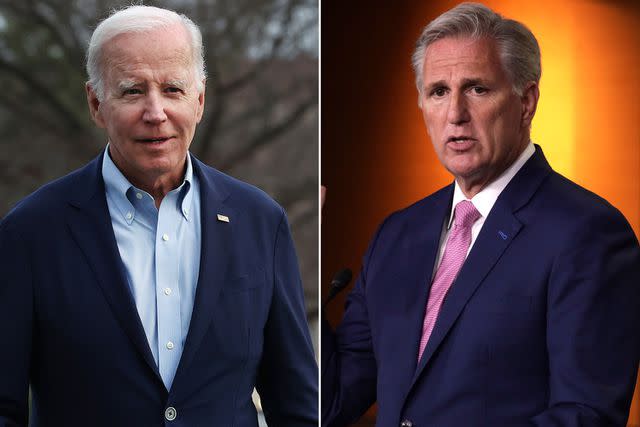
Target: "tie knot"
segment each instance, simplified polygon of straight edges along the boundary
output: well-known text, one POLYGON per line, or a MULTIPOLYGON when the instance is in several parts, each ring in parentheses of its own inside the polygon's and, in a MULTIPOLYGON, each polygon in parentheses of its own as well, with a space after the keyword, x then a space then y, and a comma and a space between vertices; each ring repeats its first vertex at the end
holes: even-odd
POLYGON ((472 202, 467 200, 463 200, 457 204, 455 208, 454 219, 454 224, 459 227, 471 227, 481 216, 479 212, 475 207, 472 202))

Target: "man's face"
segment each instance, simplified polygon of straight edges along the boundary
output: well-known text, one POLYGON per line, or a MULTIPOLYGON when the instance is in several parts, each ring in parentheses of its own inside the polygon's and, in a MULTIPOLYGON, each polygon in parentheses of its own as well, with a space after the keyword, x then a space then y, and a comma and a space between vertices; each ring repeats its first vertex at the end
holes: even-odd
POLYGON ((533 83, 526 87, 522 97, 514 93, 512 83, 502 67, 495 43, 488 39, 454 38, 450 37, 439 40, 429 46, 426 51, 423 72, 423 93, 419 99, 425 123, 436 152, 441 162, 456 178, 467 196, 471 197, 502 173, 518 156, 528 143, 529 125, 534 114, 538 96, 537 84, 533 83))
POLYGON ((106 43, 103 50, 104 88, 104 99, 99 102, 92 87, 87 87, 88 100, 93 119, 99 127, 106 129, 110 143, 110 154, 124 175, 137 185, 160 181, 176 183, 182 180, 187 152, 203 112, 204 93, 197 93, 192 56, 186 31, 180 26, 140 33, 121 34, 106 43))

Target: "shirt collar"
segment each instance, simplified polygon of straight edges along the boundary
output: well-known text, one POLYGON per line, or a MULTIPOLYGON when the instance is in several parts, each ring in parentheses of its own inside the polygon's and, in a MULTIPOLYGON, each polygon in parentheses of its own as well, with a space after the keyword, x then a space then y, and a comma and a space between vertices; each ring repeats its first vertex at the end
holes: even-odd
MULTIPOLYGON (((142 191, 133 186, 117 167, 111 158, 109 152, 109 143, 107 145, 103 159, 102 170, 102 174, 105 185, 105 191, 115 204, 127 223, 131 224, 135 216, 136 209, 127 196, 129 190, 142 191)), ((180 196, 178 199, 179 206, 178 207, 185 219, 190 220, 192 214, 191 210, 193 201, 193 183, 194 177, 191 156, 187 154, 184 180, 180 186, 174 191, 180 191, 180 196)))
POLYGON ((192 213, 192 205, 194 190, 193 192, 194 180, 193 169, 192 164, 191 157, 187 152, 186 163, 186 170, 184 180, 180 187, 181 194, 182 198, 180 209, 183 215, 186 220, 190 220, 192 213))
MULTIPOLYGON (((498 197, 515 175, 535 152, 535 148, 531 140, 527 146, 516 160, 496 179, 489 184, 472 198, 471 201, 482 216, 482 218, 486 218, 489 214, 498 197)), ((462 191, 457 181, 455 183, 452 207, 446 229, 450 228, 453 220, 454 208, 461 200, 468 200, 462 191)))
POLYGON ((109 152, 109 145, 106 146, 103 159, 102 170, 102 174, 105 186, 105 190, 108 197, 113 201, 121 215, 122 215, 127 223, 131 224, 135 213, 135 208, 127 198, 126 193, 132 186, 128 180, 124 176, 117 167, 111 158, 109 152))

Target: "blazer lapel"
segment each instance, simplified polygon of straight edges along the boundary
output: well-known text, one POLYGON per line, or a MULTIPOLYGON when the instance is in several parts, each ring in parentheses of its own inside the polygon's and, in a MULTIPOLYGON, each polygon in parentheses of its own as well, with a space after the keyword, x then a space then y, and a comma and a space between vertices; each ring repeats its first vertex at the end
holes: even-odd
POLYGON ((489 216, 486 220, 473 248, 462 267, 457 277, 449 290, 442 307, 433 330, 414 376, 414 382, 419 376, 447 334, 477 288, 511 242, 522 226, 520 222, 508 211, 495 204, 489 216))
POLYGON ((409 273, 407 282, 397 284, 398 288, 394 292, 402 298, 402 304, 406 309, 407 315, 398 318, 397 323, 393 325, 393 330, 402 332, 396 334, 397 346, 395 352, 399 362, 397 375, 402 384, 400 389, 408 391, 416 369, 419 343, 422 331, 422 327, 426 304, 431 285, 431 279, 439 246, 439 240, 432 238, 441 234, 443 225, 450 210, 453 194, 453 185, 450 185, 434 195, 433 203, 424 205, 410 220, 407 229, 409 234, 408 238, 416 242, 408 247, 404 256, 407 260, 403 270, 409 273))
POLYGON ((78 190, 74 199, 69 201, 71 205, 68 216, 68 225, 72 236, 82 251, 102 291, 114 314, 137 350, 162 384, 162 381, 152 354, 131 293, 122 261, 120 257, 110 218, 101 171, 103 154, 84 168, 80 175, 76 186, 78 190))
POLYGON ((228 195, 220 182, 213 180, 211 174, 206 173, 204 165, 192 156, 194 170, 200 181, 201 203, 201 251, 199 273, 192 315, 184 349, 178 366, 173 385, 173 389, 184 380, 185 372, 201 344, 211 322, 220 293, 230 268, 230 249, 233 244, 233 234, 235 211, 224 202, 228 195), (225 216, 231 221, 218 220, 217 214, 225 216))
POLYGON ((539 146, 536 146, 536 151, 503 191, 490 212, 474 245, 446 297, 431 335, 414 375, 411 386, 413 386, 454 324, 468 301, 524 225, 515 216, 516 211, 529 201, 537 189, 551 170, 539 146))

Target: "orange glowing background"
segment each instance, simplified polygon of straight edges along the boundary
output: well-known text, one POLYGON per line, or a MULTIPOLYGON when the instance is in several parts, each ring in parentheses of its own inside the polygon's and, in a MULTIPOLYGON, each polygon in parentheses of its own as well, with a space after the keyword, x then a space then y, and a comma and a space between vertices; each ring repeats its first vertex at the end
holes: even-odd
MULTIPOLYGON (((406 206, 451 182, 452 178, 438 163, 421 120, 410 62, 414 42, 425 24, 459 2, 446 1, 398 0, 394 2, 372 0, 365 2, 322 2, 321 91, 322 129, 322 183, 328 187, 327 203, 323 213, 321 283, 327 283, 334 272, 346 265, 358 271, 361 257, 376 226, 390 212, 406 206)), ((640 237, 640 8, 635 1, 563 1, 553 0, 519 1, 495 0, 483 2, 501 14, 525 23, 538 38, 542 53, 541 97, 532 130, 532 140, 541 145, 547 158, 554 169, 606 199, 623 213, 640 237)), ((329 308, 328 315, 334 326, 340 318, 344 299, 342 294, 329 308)), ((629 426, 640 427, 640 397, 637 390, 629 420, 629 426)))

